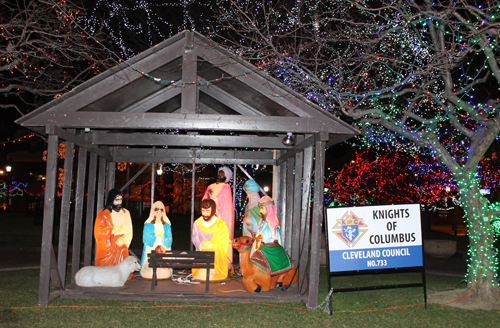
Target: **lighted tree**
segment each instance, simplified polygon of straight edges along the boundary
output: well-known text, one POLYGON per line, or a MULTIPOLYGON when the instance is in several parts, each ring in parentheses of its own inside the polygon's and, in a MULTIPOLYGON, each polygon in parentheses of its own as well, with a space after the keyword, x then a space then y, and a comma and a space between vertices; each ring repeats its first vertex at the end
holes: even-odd
MULTIPOLYGON (((325 180, 325 204, 331 206, 345 206, 350 205, 400 203, 419 202, 430 210, 445 209, 454 205, 460 205, 457 185, 453 179, 449 170, 431 157, 423 155, 417 152, 386 147, 385 149, 368 149, 356 151, 354 159, 340 169, 331 171, 325 180)), ((500 172, 498 159, 495 152, 491 158, 484 157, 478 165, 478 176, 480 189, 491 199, 496 199, 497 195, 496 189, 500 186, 500 172)))
POLYGON ((116 64, 116 60, 109 51, 100 44, 101 38, 100 33, 89 34, 80 20, 85 13, 76 1, 44 0, 19 1, 13 0, 0 0, 0 93, 4 96, 0 108, 14 108, 22 115, 60 94, 70 91, 73 87, 116 64))
POLYGON ((325 109, 358 125, 368 143, 411 143, 435 157, 448 169, 457 184, 469 229, 470 245, 469 249, 470 263, 467 276, 468 288, 473 289, 470 295, 490 301, 498 299, 497 256, 490 220, 498 214, 481 194, 477 177, 478 164, 500 133, 500 122, 497 108, 499 104, 500 71, 499 62, 500 8, 497 1, 447 1, 413 0, 401 1, 377 0, 273 1, 226 0, 221 4, 223 25, 233 33, 222 35, 219 39, 239 54, 253 61, 325 109))
POLYGON ((361 151, 357 151, 354 158, 350 163, 346 163, 342 169, 330 172, 329 176, 325 178, 325 200, 327 205, 335 206, 404 203, 411 203, 418 202, 431 208, 445 208, 454 202, 457 197, 456 185, 452 181, 448 170, 437 163, 431 158, 419 154, 387 149, 376 152, 371 149, 361 151))
POLYGON ((491 199, 498 199, 498 190, 500 186, 500 162, 495 151, 491 157, 485 158, 482 159, 478 166, 478 177, 480 180, 481 187, 485 190, 491 199))
POLYGON ((217 0, 200 0, 196 1, 186 0, 171 1, 157 0, 97 0, 90 11, 91 15, 88 19, 88 24, 91 29, 101 29, 107 33, 118 50, 120 57, 127 59, 186 29, 199 31, 204 34, 209 34, 212 29, 211 24, 214 20, 214 16, 217 0))

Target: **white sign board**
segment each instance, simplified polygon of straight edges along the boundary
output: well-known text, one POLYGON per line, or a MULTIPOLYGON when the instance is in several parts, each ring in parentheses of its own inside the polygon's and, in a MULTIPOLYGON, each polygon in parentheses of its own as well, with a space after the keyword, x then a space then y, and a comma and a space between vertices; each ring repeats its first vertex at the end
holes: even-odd
POLYGON ((326 208, 328 246, 329 254, 330 272, 336 272, 366 270, 411 267, 423 267, 420 204, 398 204, 396 205, 386 205, 326 208))

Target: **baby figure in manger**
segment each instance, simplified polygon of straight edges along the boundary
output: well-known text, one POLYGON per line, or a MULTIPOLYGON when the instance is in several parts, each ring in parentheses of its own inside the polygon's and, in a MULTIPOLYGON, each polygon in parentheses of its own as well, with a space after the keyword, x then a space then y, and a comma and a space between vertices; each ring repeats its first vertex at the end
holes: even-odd
MULTIPOLYGON (((172 242, 171 223, 167 217, 164 204, 160 201, 156 201, 153 205, 148 219, 144 222, 143 237, 143 244, 144 242, 141 264, 140 274, 143 278, 152 279, 153 272, 148 263, 148 254, 155 251, 163 253, 172 249, 171 248, 172 242)), ((157 268, 157 279, 166 279, 171 277, 172 272, 172 268, 157 268)))

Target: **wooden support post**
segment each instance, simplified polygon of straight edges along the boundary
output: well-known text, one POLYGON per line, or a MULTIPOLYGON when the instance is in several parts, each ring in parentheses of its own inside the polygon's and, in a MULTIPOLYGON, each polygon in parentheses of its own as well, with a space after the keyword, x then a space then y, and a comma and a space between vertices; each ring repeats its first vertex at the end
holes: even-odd
POLYGON ((64 172, 62 193, 61 202, 60 226, 59 233, 58 264, 59 274, 62 280, 62 288, 64 289, 66 278, 67 257, 68 251, 68 238, 70 218, 72 185, 73 175, 73 164, 74 142, 66 142, 65 158, 64 163, 64 172))
POLYGON ((187 32, 185 40, 184 51, 182 59, 182 82, 184 83, 181 95, 181 114, 190 113, 192 114, 199 113, 198 104, 198 87, 196 83, 197 79, 197 59, 196 48, 194 45, 194 36, 193 32, 187 32))
POLYGON ((277 172, 279 183, 279 189, 277 185, 277 188, 278 193, 275 200, 276 204, 277 215, 280 221, 281 231, 280 230, 282 243, 284 242, 286 237, 285 232, 288 226, 288 222, 292 220, 286 217, 286 179, 287 165, 286 161, 279 165, 277 172))
POLYGON ((63 290, 64 288, 63 283, 61 277, 59 273, 56 257, 53 246, 51 248, 50 269, 50 279, 55 290, 63 290))
POLYGON ((293 209, 294 181, 295 159, 295 155, 287 160, 286 186, 285 198, 286 202, 286 207, 285 216, 287 221, 287 225, 285 228, 285 238, 282 246, 288 254, 292 254, 291 247, 292 241, 293 217, 293 209))
MULTIPOLYGON (((150 165, 153 165, 150 163, 148 163, 140 170, 130 179, 129 178, 129 171, 128 170, 127 176, 127 183, 123 186, 120 189, 121 192, 126 189, 128 190, 130 184, 134 182, 150 165)), ((126 169, 129 170, 129 164, 126 169)))
MULTIPOLYGON (((280 178, 281 166, 273 165, 273 173, 272 182, 273 180, 272 189, 272 193, 276 208, 276 213, 279 219, 281 220, 284 218, 280 215, 281 207, 280 201, 281 189, 280 191, 281 183, 280 178)), ((274 150, 273 159, 276 159, 279 155, 280 157, 280 151, 278 150, 274 150)))
MULTIPOLYGON (((126 197, 125 198, 125 208, 129 208, 130 190, 129 184, 124 188, 119 189, 123 192, 123 190, 127 190, 125 192, 126 197)), ((130 177, 130 167, 131 165, 127 163, 126 172, 126 181, 129 181, 130 177)))
MULTIPOLYGON (((233 176, 232 195, 232 200, 233 208, 235 208, 236 198, 236 192, 237 182, 236 184, 237 178, 236 180, 237 174, 237 164, 234 164, 233 169, 233 176)), ((235 219, 235 215, 233 215, 233 236, 234 234, 234 229, 235 223, 234 225, 235 219)), ((235 151, 236 153, 236 148, 235 151)))
POLYGON ((156 163, 152 163, 151 170, 151 183, 150 187, 151 187, 150 193, 151 197, 150 202, 150 209, 154 208, 153 207, 154 202, 155 198, 155 187, 156 163))
POLYGON ((82 225, 83 209, 85 194, 85 180, 87 164, 87 150, 80 146, 78 157, 78 164, 76 181, 75 200, 74 220, 73 235, 72 262, 71 279, 71 283, 74 284, 74 277, 76 273, 80 268, 81 250, 82 225))
MULTIPOLYGON (((194 222, 195 208, 195 187, 196 189, 195 180, 195 171, 196 165, 193 160, 192 167, 192 175, 191 194, 191 218, 190 231, 192 231, 194 222)), ((194 249, 193 243, 190 243, 190 250, 193 251, 193 247, 194 249)))
POLYGON ((325 141, 328 140, 328 134, 324 133, 316 134, 315 147, 314 198, 312 224, 310 263, 309 282, 309 288, 307 306, 310 309, 315 308, 318 303, 318 294, 320 263, 321 239, 321 231, 324 213, 323 212, 324 208, 323 203, 324 175, 325 153, 325 141))
POLYGON ((96 215, 95 210, 96 189, 97 167, 97 162, 98 156, 94 153, 90 153, 88 181, 87 196, 86 223, 85 234, 84 266, 88 266, 92 264, 93 251, 92 253, 94 219, 96 215))
POLYGON ((115 186, 115 181, 116 163, 114 162, 107 162, 106 182, 106 190, 109 190, 114 188, 115 186))
POLYGON ((301 218, 301 226, 303 230, 300 241, 300 250, 302 255, 298 264, 299 268, 299 292, 305 290, 308 286, 304 284, 306 280, 307 265, 310 257, 309 251, 310 229, 310 213, 311 185, 313 158, 313 147, 309 147, 304 150, 303 176, 302 195, 301 218))
POLYGON ((49 125, 46 132, 49 134, 48 140, 45 193, 44 200, 43 225, 42 236, 39 289, 39 306, 47 306, 49 302, 50 282, 50 267, 52 252, 52 240, 53 230, 54 212, 56 192, 57 168, 57 156, 59 140, 58 136, 51 133, 49 125))
POLYGON ((293 184, 294 185, 293 192, 289 197, 293 197, 293 209, 292 218, 293 222, 292 229, 292 239, 293 241, 290 255, 292 258, 294 264, 298 265, 300 257, 300 242, 296 242, 301 240, 301 231, 304 227, 301 226, 301 208, 302 204, 301 200, 302 190, 302 180, 303 156, 304 158, 303 152, 295 153, 295 174, 293 184))
POLYGON ((104 208, 105 203, 104 199, 106 184, 105 186, 106 180, 106 174, 107 162, 105 158, 101 157, 99 159, 98 177, 97 182, 97 211, 102 210, 100 209, 104 208))

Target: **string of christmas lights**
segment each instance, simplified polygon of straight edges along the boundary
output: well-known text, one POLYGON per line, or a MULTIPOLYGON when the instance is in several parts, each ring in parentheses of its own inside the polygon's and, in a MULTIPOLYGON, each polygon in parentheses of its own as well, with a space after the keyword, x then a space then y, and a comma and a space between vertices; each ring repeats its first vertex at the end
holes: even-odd
MULTIPOLYGON (((471 261, 469 266, 468 283, 496 287, 497 254, 488 217, 490 201, 480 193, 488 180, 479 170, 479 163, 483 157, 487 157, 488 148, 498 139, 500 94, 499 35, 496 27, 500 21, 500 8, 497 2, 420 3, 415 1, 323 1, 319 4, 311 0, 303 0, 292 8, 262 1, 233 0, 234 5, 225 12, 236 36, 231 44, 244 56, 256 59, 270 73, 323 108, 356 124, 363 133, 363 147, 372 147, 406 145, 408 150, 414 149, 436 160, 448 173, 437 174, 434 167, 414 165, 413 169, 421 173, 428 169, 428 177, 442 182, 447 175, 451 181, 447 188, 458 194, 449 200, 462 204, 469 227, 471 261), (288 33, 291 29, 302 38, 290 42, 288 33)), ((346 192, 346 201, 357 202, 373 201, 373 196, 381 190, 369 183, 363 192, 346 192)), ((447 197, 431 191, 440 189, 427 185, 422 196, 447 197)), ((354 175, 348 183, 368 183, 354 175)), ((496 169, 491 175, 499 175, 496 169)))
POLYGON ((15 139, 11 139, 9 138, 5 141, 1 142, 2 146, 6 146, 7 144, 19 142, 25 139, 31 138, 35 136, 35 134, 28 134, 30 135, 25 135, 21 137, 15 139))
POLYGON ((48 101, 55 95, 65 90, 70 90, 78 84, 112 66, 117 63, 93 41, 100 36, 94 35, 94 40, 90 40, 87 36, 75 27, 74 22, 78 22, 82 16, 82 12, 71 3, 64 1, 53 1, 54 6, 42 1, 31 1, 21 4, 17 1, 7 0, 1 2, 0 35, 3 45, 0 49, 0 86, 1 92, 19 100, 3 104, 17 109, 21 115, 25 114, 15 105, 22 102, 28 110, 48 101))
POLYGON ((197 30, 203 33, 209 33, 212 25, 212 15, 216 13, 217 5, 216 1, 204 0, 190 0, 168 1, 159 0, 139 1, 98 0, 91 11, 91 15, 86 20, 86 25, 91 33, 101 29, 105 31, 120 51, 120 56, 127 59, 139 53, 184 30, 197 30))
MULTIPOLYGON (((177 6, 180 4, 161 3, 156 3, 152 4, 147 2, 141 1, 126 5, 117 2, 99 1, 96 5, 93 16, 89 19, 87 23, 94 27, 88 30, 84 28, 69 14, 65 15, 72 23, 77 28, 81 29, 83 33, 100 45, 107 51, 119 60, 119 62, 124 62, 132 69, 156 83, 181 87, 188 85, 209 86, 223 80, 245 78, 257 71, 263 69, 263 67, 258 67, 239 74, 231 75, 223 74, 219 77, 211 80, 205 80, 201 81, 199 77, 196 81, 181 81, 167 80, 153 76, 147 72, 142 71, 137 68, 126 61, 121 57, 129 58, 137 53, 125 47, 123 37, 120 32, 120 37, 116 38, 112 33, 111 36, 120 46, 122 52, 121 56, 117 54, 93 37, 92 32, 95 31, 97 25, 103 22, 95 18, 95 13, 99 6, 104 6, 110 10, 108 14, 111 18, 118 17, 125 20, 124 25, 127 31, 142 32, 144 27, 140 24, 134 26, 127 18, 138 10, 144 11, 146 17, 143 23, 147 24, 148 35, 151 36, 152 31, 159 34, 162 40, 166 38, 162 36, 161 32, 157 30, 157 26, 149 25, 153 22, 162 22, 165 24, 170 25, 161 19, 154 11, 152 7, 165 6, 177 6)), ((54 4, 60 11, 64 13, 64 9, 59 4, 52 0, 54 4)), ((149 45, 141 50, 147 49, 157 43, 152 43, 152 39, 149 39, 149 45)), ((192 22, 192 18, 184 11, 184 18, 192 22)), ((185 0, 179 5, 186 9, 188 2, 185 0)), ((113 30, 104 20, 104 26, 109 30, 113 30)))
MULTIPOLYGON (((253 59, 261 67, 326 110, 354 121, 363 132, 366 144, 371 146, 382 143, 401 144, 413 144, 448 169, 459 193, 469 227, 470 249, 469 285, 478 281, 496 288, 497 253, 493 246, 492 213, 497 209, 480 193, 481 187, 478 164, 490 145, 498 138, 498 117, 500 69, 498 63, 500 38, 496 27, 500 21, 498 2, 429 3, 425 6, 415 1, 396 2, 390 1, 318 1, 306 0, 295 2, 288 8, 283 8, 274 2, 262 1, 233 0, 220 3, 221 15, 237 39, 229 48, 236 53, 253 59), (295 48, 289 37, 291 29, 305 41, 295 48), (230 4, 239 5, 245 16, 239 15, 238 8, 230 4), (256 20, 246 25, 245 18, 256 20)), ((37 66, 29 76, 43 76, 46 72, 37 66)), ((184 24, 195 24, 187 15, 182 15, 184 24)), ((178 86, 198 83, 198 81, 181 81, 178 86)), ((182 10, 188 10, 188 3, 184 1, 182 10)), ((159 78, 158 83, 172 83, 177 81, 163 81, 159 78)), ((416 171, 426 170, 415 165, 416 171)), ((377 189, 369 189, 372 194, 377 189)))
MULTIPOLYGON (((193 170, 186 165, 182 164, 162 165, 163 174, 169 173, 178 176, 173 183, 166 183, 161 178, 155 181, 155 191, 156 199, 161 199, 170 205, 175 207, 180 204, 191 203, 191 179, 193 170)), ((242 225, 245 207, 248 201, 246 194, 242 187, 249 178, 238 170, 236 178, 235 209, 235 222, 237 222, 239 229, 242 229, 242 225)), ((135 189, 129 194, 128 198, 132 200, 138 200, 147 201, 151 199, 149 192, 151 187, 151 181, 147 181, 135 189)), ((205 192, 205 188, 200 187, 208 185, 201 182, 213 179, 195 175, 196 177, 195 188, 195 199, 201 199, 205 192)), ((266 170, 266 165, 260 167, 256 165, 244 165, 245 169, 250 176, 255 177, 256 172, 260 170, 266 170)), ((196 166, 195 173, 199 173, 205 170, 210 165, 200 165, 196 166)))
POLYGON ((3 181, 1 182, 0 183, 0 197, 9 197, 22 196, 27 193, 26 189, 28 185, 28 183, 19 182, 15 181, 11 181, 9 184, 3 181))

